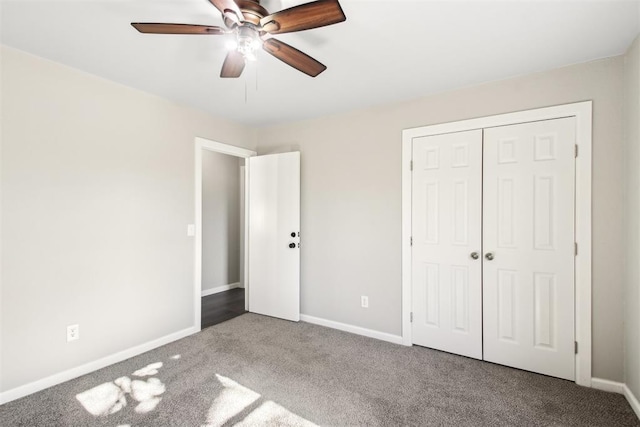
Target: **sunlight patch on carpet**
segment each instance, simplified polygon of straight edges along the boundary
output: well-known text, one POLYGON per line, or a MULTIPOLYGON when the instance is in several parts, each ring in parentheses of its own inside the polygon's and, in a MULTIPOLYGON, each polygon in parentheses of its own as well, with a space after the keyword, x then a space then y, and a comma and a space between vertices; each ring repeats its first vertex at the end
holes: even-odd
MULTIPOLYGON (((141 414, 153 411, 163 398, 159 396, 166 392, 166 386, 157 378, 153 377, 146 380, 132 380, 128 377, 124 376, 118 378, 112 382, 106 382, 76 395, 76 399, 81 403, 85 410, 94 416, 107 416, 115 413, 127 406, 127 394, 138 403, 134 410, 141 414)), ((136 371, 132 375, 141 376, 155 375, 162 366, 162 362, 156 362, 136 371)))
MULTIPOLYGON (((243 411, 255 404, 261 399, 261 395, 252 390, 241 385, 229 378, 216 374, 218 381, 224 386, 224 390, 217 396, 207 414, 207 423, 201 427, 217 427, 225 425, 229 421, 242 415, 243 411)), ((264 401, 256 408, 252 410, 234 425, 247 426, 265 425, 311 427, 316 425, 309 421, 291 412, 272 401, 264 401)))
POLYGON ((315 424, 289 411, 288 410, 272 401, 267 401, 251 412, 240 422, 234 425, 246 427, 261 425, 286 426, 313 427, 315 424))
POLYGON ((77 399, 89 413, 95 416, 105 416, 120 411, 126 404, 126 399, 123 390, 112 382, 108 382, 76 395, 77 399))
POLYGON ((131 382, 131 396, 140 403, 135 408, 136 413, 147 413, 155 409, 162 399, 159 396, 167 390, 165 386, 158 378, 149 378, 147 381, 135 380, 131 382))
MULTIPOLYGON (((291 412, 282 406, 272 401, 266 400, 258 393, 225 376, 216 374, 217 381, 222 385, 222 389, 213 402, 206 415, 206 423, 201 427, 221 427, 225 425, 255 426, 260 425, 307 427, 316 426, 313 423, 291 412)), ((138 414, 145 414, 155 410, 162 400, 162 396, 166 391, 166 385, 156 377, 144 379, 132 379, 127 376, 122 376, 111 382, 106 382, 76 395, 77 399, 87 412, 96 417, 105 417, 120 411, 130 403, 137 404, 133 410, 138 414)), ((142 377, 156 375, 163 366, 163 362, 155 362, 133 372, 131 376, 142 377)), ((181 355, 175 355, 170 358, 176 361, 181 355)))
POLYGON ((158 373, 158 369, 162 367, 164 363, 160 362, 156 362, 158 363, 153 363, 148 365, 145 367, 134 372, 133 375, 141 377, 142 376, 149 376, 154 375, 158 373))
POLYGON ((215 427, 224 425, 229 420, 241 412, 247 407, 260 398, 259 394, 249 389, 226 377, 216 374, 218 381, 224 386, 224 390, 217 396, 208 412, 206 427, 215 427))

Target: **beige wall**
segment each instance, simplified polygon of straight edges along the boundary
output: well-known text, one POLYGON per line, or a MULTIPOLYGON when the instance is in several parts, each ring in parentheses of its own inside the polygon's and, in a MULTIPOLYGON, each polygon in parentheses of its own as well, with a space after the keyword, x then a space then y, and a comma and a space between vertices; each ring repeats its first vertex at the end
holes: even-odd
POLYGON ((203 150, 202 166, 203 170, 202 200, 202 291, 239 282, 240 278, 240 158, 207 150, 203 150))
POLYGON ((1 368, 0 390, 4 391, 193 326, 193 239, 186 235, 187 224, 194 222, 194 136, 198 136, 254 149, 254 132, 245 128, 108 81, 18 51, 2 47, 2 157, 1 162, 2 246, 1 368), (68 344, 65 337, 67 324, 80 324, 80 340, 68 344))
POLYGON ((625 218, 626 240, 625 251, 626 255, 624 309, 625 317, 625 351, 624 356, 625 382, 637 398, 640 398, 640 35, 632 45, 625 56, 625 74, 624 78, 625 90, 625 150, 624 154, 625 162, 625 218))
MULTIPOLYGON (((193 222, 193 137, 198 136, 255 149, 254 131, 72 69, 2 47, 1 210, 1 328, 2 337, 0 390, 7 390, 191 326, 192 322, 193 239, 186 237, 186 224, 193 222), (65 341, 65 327, 79 322, 81 339, 69 345, 65 341)), ((394 334, 401 333, 401 167, 401 129, 590 99, 594 100, 593 235, 593 334, 593 376, 618 381, 623 380, 623 351, 623 328, 623 182, 636 182, 623 172, 623 57, 617 57, 382 107, 260 130, 258 148, 261 153, 302 150, 302 313, 394 334), (369 295, 370 309, 360 309, 360 295, 369 295)))
POLYGON ((301 151, 302 167, 302 218, 301 233, 303 237, 301 310, 305 314, 394 334, 401 333, 401 131, 407 128, 587 100, 594 100, 593 159, 593 376, 616 381, 623 380, 622 283, 623 256, 622 193, 622 140, 623 58, 617 57, 441 94, 404 103, 263 129, 258 134, 258 152, 267 153, 296 149, 301 151), (369 295, 369 309, 360 309, 360 295, 369 295))

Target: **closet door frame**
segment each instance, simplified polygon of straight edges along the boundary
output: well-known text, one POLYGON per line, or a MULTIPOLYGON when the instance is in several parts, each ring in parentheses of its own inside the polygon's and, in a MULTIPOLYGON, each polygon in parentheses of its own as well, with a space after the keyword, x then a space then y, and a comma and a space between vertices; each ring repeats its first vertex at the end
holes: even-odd
POLYGON ((592 159, 592 101, 581 102, 497 115, 460 121, 431 125, 403 130, 402 141, 402 344, 412 346, 411 309, 412 305, 411 250, 412 223, 411 219, 412 207, 412 179, 411 166, 413 139, 421 137, 554 119, 572 117, 576 118, 576 143, 578 154, 575 160, 576 173, 575 192, 575 237, 578 250, 575 260, 575 339, 578 344, 578 352, 575 359, 576 384, 588 387, 592 386, 591 370, 592 358, 592 335, 591 320, 592 286, 591 263, 592 254, 591 231, 592 216, 591 207, 592 159))

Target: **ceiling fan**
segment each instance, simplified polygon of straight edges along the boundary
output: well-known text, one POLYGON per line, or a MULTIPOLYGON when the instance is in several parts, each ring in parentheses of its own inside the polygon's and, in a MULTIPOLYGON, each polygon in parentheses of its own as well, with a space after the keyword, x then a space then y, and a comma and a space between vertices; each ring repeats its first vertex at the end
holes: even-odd
POLYGON ((271 14, 260 4, 260 0, 209 0, 222 14, 226 28, 216 26, 162 23, 131 23, 140 33, 163 34, 223 35, 234 34, 236 39, 230 42, 229 50, 223 64, 220 76, 226 78, 237 78, 242 74, 246 60, 255 60, 255 55, 260 48, 289 65, 314 78, 326 69, 326 66, 295 48, 272 37, 272 35, 306 30, 338 23, 347 20, 338 0, 319 0, 296 6, 271 14))

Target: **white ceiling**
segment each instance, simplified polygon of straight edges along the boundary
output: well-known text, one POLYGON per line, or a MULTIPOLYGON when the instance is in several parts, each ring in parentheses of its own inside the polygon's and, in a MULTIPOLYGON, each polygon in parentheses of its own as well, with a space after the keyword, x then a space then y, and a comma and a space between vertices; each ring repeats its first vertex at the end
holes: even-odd
MULTIPOLYGON (((129 22, 165 22, 222 25, 220 14, 207 0, 1 0, 1 38, 3 44, 83 70, 96 75, 206 111, 216 116, 247 124, 260 126, 329 114, 413 98, 457 88, 616 55, 623 53, 639 32, 640 8, 638 1, 601 0, 597 1, 451 1, 412 1, 340 0, 348 20, 332 26, 277 37, 324 63, 329 68, 314 80, 261 51, 258 61, 248 66, 240 79, 222 79, 218 77, 225 54, 225 36, 142 35, 133 29, 129 22)), ((302 0, 263 0, 262 5, 272 12, 306 2, 302 0)))

